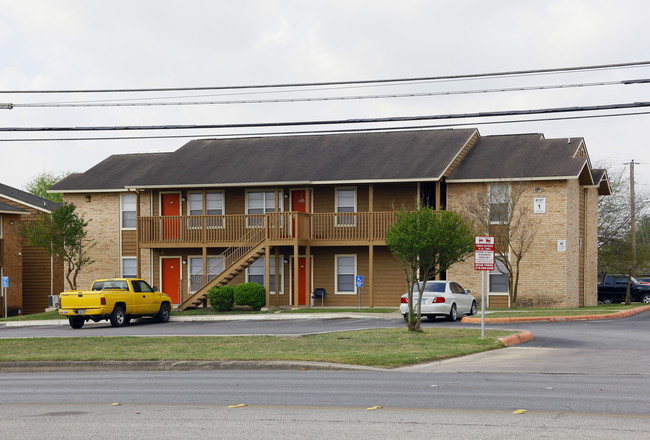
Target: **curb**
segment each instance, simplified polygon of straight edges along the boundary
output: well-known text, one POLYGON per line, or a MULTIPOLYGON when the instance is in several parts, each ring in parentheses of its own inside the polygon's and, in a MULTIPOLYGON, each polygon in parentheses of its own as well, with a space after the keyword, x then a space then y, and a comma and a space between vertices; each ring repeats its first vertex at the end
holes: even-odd
MULTIPOLYGON (((485 322, 495 324, 530 322, 561 322, 576 321, 599 320, 606 320, 626 318, 650 310, 650 305, 608 314, 590 315, 561 316, 543 317, 523 317, 501 318, 485 318, 485 322)), ((461 322, 479 324, 481 323, 481 318, 475 317, 463 317, 461 322)))
POLYGON ((285 370, 289 369, 305 371, 309 370, 332 371, 342 370, 353 371, 363 370, 368 371, 389 371, 388 369, 355 365, 321 362, 297 361, 29 361, 25 362, 0 362, 0 373, 34 373, 67 372, 154 371, 202 371, 225 370, 285 370))
POLYGON ((532 332, 528 331, 523 331, 523 332, 516 334, 497 339, 507 346, 510 346, 522 343, 528 342, 534 339, 532 332))

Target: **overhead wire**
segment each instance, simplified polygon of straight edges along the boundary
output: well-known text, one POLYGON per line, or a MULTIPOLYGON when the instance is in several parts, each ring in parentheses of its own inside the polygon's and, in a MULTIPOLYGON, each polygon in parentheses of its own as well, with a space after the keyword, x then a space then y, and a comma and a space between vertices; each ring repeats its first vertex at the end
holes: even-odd
POLYGON ((535 91, 559 89, 580 88, 649 83, 650 79, 637 79, 633 80, 607 81, 584 83, 559 84, 540 86, 503 87, 496 88, 463 90, 428 92, 398 93, 388 94, 347 96, 287 98, 236 100, 214 101, 180 101, 158 102, 114 102, 114 100, 107 102, 62 102, 40 103, 12 103, 12 108, 63 108, 92 107, 121 107, 166 106, 211 105, 252 104, 281 103, 308 102, 352 100, 379 99, 417 97, 445 96, 525 91, 535 91))
POLYGON ((636 112, 609 114, 585 115, 539 118, 492 121, 478 121, 453 123, 383 127, 374 127, 347 129, 312 130, 298 131, 251 132, 242 133, 210 134, 151 135, 94 137, 40 138, 20 138, 0 139, 0 142, 27 142, 62 141, 92 141, 115 140, 138 140, 155 139, 212 138, 216 139, 238 137, 280 136, 291 135, 306 135, 327 134, 382 131, 416 130, 421 129, 444 128, 521 123, 557 121, 602 118, 645 115, 650 114, 650 110, 636 112))
POLYGON ((453 75, 432 76, 404 78, 380 79, 339 81, 292 83, 263 84, 253 85, 212 86, 198 87, 175 87, 141 88, 99 89, 69 89, 47 90, 0 90, 0 94, 55 94, 78 93, 126 93, 149 92, 178 91, 221 90, 283 88, 309 87, 313 86, 367 84, 397 83, 417 81, 437 81, 452 80, 456 81, 469 79, 482 78, 507 77, 526 75, 551 74, 584 71, 604 70, 650 66, 650 61, 633 62, 557 68, 536 69, 482 73, 453 75))

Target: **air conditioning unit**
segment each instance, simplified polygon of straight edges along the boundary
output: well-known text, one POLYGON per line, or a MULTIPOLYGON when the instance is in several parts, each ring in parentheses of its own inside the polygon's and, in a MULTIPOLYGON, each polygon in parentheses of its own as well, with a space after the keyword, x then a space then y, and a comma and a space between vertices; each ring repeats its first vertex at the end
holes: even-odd
POLYGON ((59 308, 60 306, 59 299, 59 295, 48 295, 48 308, 52 308, 54 307, 59 308))

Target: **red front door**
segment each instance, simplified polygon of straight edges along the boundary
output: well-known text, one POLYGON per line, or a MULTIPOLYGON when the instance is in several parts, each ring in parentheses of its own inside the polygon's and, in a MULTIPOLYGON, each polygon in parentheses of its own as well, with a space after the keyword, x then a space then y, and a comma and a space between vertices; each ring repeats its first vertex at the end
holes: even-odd
MULTIPOLYGON (((307 211, 307 205, 306 201, 305 190, 292 190, 292 211, 295 212, 305 213, 309 211, 307 211)), ((301 221, 293 220, 293 225, 294 237, 299 236, 300 234, 300 227, 302 223, 306 229, 305 218, 301 218, 300 216, 297 218, 303 220, 301 221)))
POLYGON ((299 257, 299 269, 298 286, 293 285, 294 293, 296 288, 298 291, 298 305, 307 305, 307 291, 311 292, 311 277, 309 277, 309 284, 308 289, 306 289, 305 282, 307 274, 306 267, 306 257, 299 257))
POLYGON ((162 292, 165 293, 171 297, 173 304, 180 304, 180 296, 181 264, 181 258, 162 258, 162 292))
POLYGON ((180 194, 176 193, 165 193, 161 195, 161 215, 164 217, 176 217, 172 218, 162 219, 162 235, 164 240, 172 240, 180 238, 180 218, 176 218, 180 216, 180 194))

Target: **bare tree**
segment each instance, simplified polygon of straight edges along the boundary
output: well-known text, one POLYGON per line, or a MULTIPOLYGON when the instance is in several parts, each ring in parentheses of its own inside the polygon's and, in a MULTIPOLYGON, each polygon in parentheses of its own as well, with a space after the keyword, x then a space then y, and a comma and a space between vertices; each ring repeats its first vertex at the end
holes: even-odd
POLYGON ((521 269, 521 261, 531 248, 542 220, 533 214, 533 197, 526 197, 524 183, 499 182, 486 185, 485 192, 477 192, 474 199, 464 210, 474 224, 478 234, 495 236, 495 257, 502 262, 507 278, 511 305, 516 305, 521 269))
MULTIPOLYGON (((627 164, 601 161, 594 167, 607 169, 611 192, 611 196, 603 196, 599 198, 598 213, 598 247, 599 251, 613 242, 623 240, 630 230, 631 221, 630 198, 630 176, 627 164)), ((647 189, 639 188, 635 191, 635 202, 637 215, 650 205, 650 196, 647 189)))

